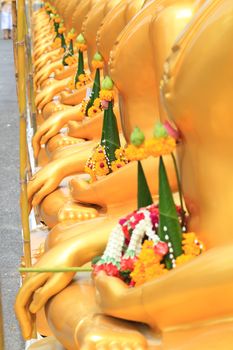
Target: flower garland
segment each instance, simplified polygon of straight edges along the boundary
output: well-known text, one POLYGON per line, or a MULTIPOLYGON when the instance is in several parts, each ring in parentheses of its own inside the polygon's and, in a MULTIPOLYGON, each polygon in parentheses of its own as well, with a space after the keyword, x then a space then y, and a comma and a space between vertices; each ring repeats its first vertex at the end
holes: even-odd
POLYGON ((90 96, 87 98, 85 97, 82 102, 81 108, 79 113, 83 115, 84 118, 86 116, 91 118, 95 116, 99 113, 103 111, 102 103, 100 98, 99 95, 98 91, 100 83, 100 73, 96 70, 99 70, 103 68, 104 64, 102 57, 99 53, 96 53, 92 61, 92 66, 96 71, 96 74, 94 83, 90 96), (97 96, 96 98, 94 97, 97 96))
MULTIPOLYGON (((111 233, 108 243, 103 255, 97 262, 93 263, 94 274, 96 275, 100 271, 105 271, 107 275, 120 278, 130 286, 138 286, 150 280, 160 276, 168 272, 164 262, 166 256, 173 253, 172 243, 168 240, 165 242, 161 240, 158 234, 159 220, 159 210, 158 205, 153 204, 145 208, 142 208, 121 219, 111 233)), ((201 254, 205 249, 203 243, 198 240, 195 233, 183 233, 183 239, 182 243, 183 249, 183 254, 176 258, 176 266, 186 262, 201 254)), ((181 220, 181 211, 180 207, 176 207, 180 222, 181 220)))
POLYGON ((80 87, 84 86, 90 82, 91 82, 91 80, 90 76, 85 73, 84 69, 84 65, 83 52, 86 51, 87 47, 85 40, 82 34, 79 34, 76 40, 76 42, 75 46, 77 47, 79 55, 78 64, 78 69, 76 75, 70 80, 68 84, 68 88, 71 90, 79 89, 80 87))
POLYGON ((116 150, 115 152, 116 160, 115 160, 111 162, 108 157, 105 146, 98 144, 95 148, 93 153, 89 159, 88 160, 85 166, 85 172, 91 176, 91 182, 92 182, 96 181, 98 177, 101 177, 107 175, 112 172, 114 172, 118 170, 127 164, 128 162, 125 156, 125 151, 121 148, 116 150))
MULTIPOLYGON (((129 161, 133 161, 135 160, 139 161, 148 158, 149 156, 158 157, 165 155, 171 154, 175 150, 176 146, 176 140, 174 136, 171 136, 171 132, 165 131, 163 133, 157 132, 163 127, 165 126, 158 122, 155 127, 154 136, 152 139, 145 140, 144 134, 142 132, 139 128, 135 128, 131 136, 131 144, 128 145, 126 149, 126 156, 129 161)), ((169 125, 167 121, 165 125, 169 125)))
MULTIPOLYGON (((100 98, 96 98, 93 103, 93 106, 89 108, 87 112, 87 116, 91 118, 95 116, 97 114, 103 111, 102 104, 101 105, 101 100, 100 98)), ((88 101, 86 101, 86 106, 87 108, 88 101)), ((86 107, 84 110, 84 114, 86 109, 86 107)))
POLYGON ((67 48, 65 54, 64 54, 62 62, 64 66, 70 66, 76 64, 78 60, 77 59, 74 55, 73 41, 76 35, 74 28, 72 28, 69 32, 67 36, 66 41, 67 48))
MULTIPOLYGON (((102 143, 97 145, 89 159, 87 161, 85 168, 85 172, 91 176, 91 182, 96 181, 98 177, 104 176, 109 174, 109 173, 117 171, 128 163, 128 161, 125 155, 125 150, 121 148, 116 149, 114 153, 114 160, 110 160, 108 154, 107 149, 105 144, 105 140, 103 140, 102 143)), ((113 86, 112 82, 110 78, 106 77, 102 84, 102 88, 100 91, 100 98, 94 101, 94 106, 90 108, 88 112, 91 114, 95 109, 98 110, 95 106, 95 102, 99 104, 99 110, 108 109, 110 103, 112 103, 114 98, 113 86)))

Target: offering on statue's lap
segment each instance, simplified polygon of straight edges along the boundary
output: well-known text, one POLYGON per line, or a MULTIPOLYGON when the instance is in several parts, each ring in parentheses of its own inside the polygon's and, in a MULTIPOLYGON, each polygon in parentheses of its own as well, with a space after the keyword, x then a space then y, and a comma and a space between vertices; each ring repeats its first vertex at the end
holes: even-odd
MULTIPOLYGON (((165 264, 165 258, 169 255, 173 260, 173 268, 194 258, 202 253, 205 249, 203 243, 199 241, 195 233, 186 232, 186 226, 183 227, 182 242, 182 254, 173 259, 173 251, 172 244, 169 240, 169 234, 165 235, 164 241, 158 236, 159 218, 159 207, 155 203, 145 208, 142 208, 128 215, 124 218, 120 219, 117 225, 112 232, 105 251, 102 257, 98 260, 93 260, 93 267, 95 276, 99 271, 105 271, 107 275, 121 278, 126 283, 130 286, 137 286, 146 282, 152 279, 160 276, 169 271, 165 264)), ((176 206, 176 210, 179 218, 179 222, 182 223, 181 207, 176 206)))

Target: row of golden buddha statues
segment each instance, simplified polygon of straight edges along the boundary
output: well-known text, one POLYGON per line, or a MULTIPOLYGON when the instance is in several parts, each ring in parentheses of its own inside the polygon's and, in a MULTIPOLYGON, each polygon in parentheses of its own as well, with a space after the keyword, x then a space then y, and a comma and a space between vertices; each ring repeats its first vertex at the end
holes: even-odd
MULTIPOLYGON (((179 132, 181 140, 177 146, 176 154, 185 204, 189 215, 187 224, 189 232, 196 232, 207 248, 204 253, 160 277, 130 288, 118 278, 101 273, 93 278, 87 274, 41 272, 28 274, 16 297, 15 310, 25 339, 30 339, 33 331, 33 320, 36 313, 38 332, 47 337, 30 345, 30 349, 89 349, 121 349, 208 350, 212 349, 231 350, 233 342, 233 241, 231 218, 233 212, 232 174, 233 168, 232 141, 233 77, 233 4, 232 0, 51 0, 33 14, 33 57, 37 131, 33 139, 34 154, 40 170, 30 179, 28 186, 29 206, 38 208, 40 219, 49 229, 44 252, 39 258, 35 266, 39 268, 81 267, 104 253, 111 231, 121 218, 137 209, 137 161, 123 162, 122 158, 111 163, 118 171, 105 172, 105 162, 99 168, 103 176, 94 176, 92 150, 103 141, 103 129, 107 132, 104 116, 107 112, 119 133, 115 142, 122 147, 130 143, 136 126, 146 138, 151 137, 155 123, 169 121, 179 132), (103 93, 107 102, 102 108, 99 99, 103 93), (87 98, 92 102, 87 109, 87 98)), ((149 157, 141 161, 154 201, 158 199, 158 158, 149 157)), ((170 187, 174 193, 178 190, 176 174, 171 156, 164 156, 170 187)))

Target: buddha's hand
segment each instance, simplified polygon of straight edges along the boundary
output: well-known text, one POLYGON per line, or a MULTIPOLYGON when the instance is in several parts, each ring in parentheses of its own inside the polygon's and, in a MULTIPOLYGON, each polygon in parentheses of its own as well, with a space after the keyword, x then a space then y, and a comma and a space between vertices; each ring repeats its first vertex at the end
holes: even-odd
MULTIPOLYGON (((23 336, 26 340, 31 338, 33 323, 32 314, 34 314, 42 308, 50 298, 58 293, 68 285, 72 279, 75 273, 71 272, 60 273, 43 272, 39 273, 30 273, 17 294, 15 305, 15 312, 21 328, 23 336)), ((40 268, 47 268, 70 267, 75 266, 75 254, 71 253, 63 250, 63 245, 58 245, 43 255, 39 262, 33 267, 40 268)))
POLYGON ((56 89, 60 82, 54 82, 52 85, 46 86, 43 90, 38 93, 35 99, 35 104, 38 109, 38 110, 42 110, 46 104, 50 102, 59 90, 56 89))
MULTIPOLYGON (((127 294, 129 288, 123 281, 118 278, 114 277, 107 276, 102 270, 95 279, 96 293, 96 298, 97 302, 104 313, 115 317, 119 317, 118 310, 122 310, 122 303, 126 294, 127 294)), ((120 316, 122 316, 122 312, 121 314, 120 316)))
POLYGON ((58 134, 61 129, 63 128, 67 121, 67 115, 68 111, 61 111, 55 113, 50 117, 46 120, 43 123, 39 128, 36 133, 33 139, 33 143, 34 155, 37 159, 41 146, 47 143, 49 139, 58 134))
POLYGON ((46 196, 52 192, 57 188, 64 177, 62 169, 62 158, 51 162, 44 167, 44 168, 40 170, 32 177, 28 183, 28 197, 29 207, 38 205, 43 199, 46 196))

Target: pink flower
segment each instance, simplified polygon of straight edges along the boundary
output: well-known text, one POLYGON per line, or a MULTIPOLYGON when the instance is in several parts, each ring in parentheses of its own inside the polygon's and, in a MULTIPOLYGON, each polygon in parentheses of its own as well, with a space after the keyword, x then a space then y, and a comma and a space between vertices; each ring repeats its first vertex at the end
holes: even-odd
POLYGON ((125 219, 127 218, 123 218, 119 220, 119 223, 121 226, 125 224, 127 220, 125 219))
POLYGON ((103 109, 103 110, 107 110, 109 105, 109 102, 105 100, 103 100, 101 101, 101 105, 103 109))
POLYGON ((180 132, 174 128, 172 126, 168 121, 164 121, 166 122, 163 124, 168 134, 176 140, 179 140, 181 137, 180 132))
POLYGON ((167 243, 160 241, 155 247, 154 245, 154 250, 155 254, 162 256, 166 255, 168 252, 168 247, 167 243))

